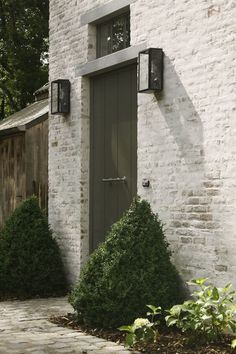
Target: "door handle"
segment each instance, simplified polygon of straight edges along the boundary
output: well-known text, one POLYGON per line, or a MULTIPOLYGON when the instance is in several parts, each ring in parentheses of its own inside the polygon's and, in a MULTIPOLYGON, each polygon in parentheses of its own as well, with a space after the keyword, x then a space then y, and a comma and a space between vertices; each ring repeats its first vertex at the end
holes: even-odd
POLYGON ((112 182, 126 182, 126 178, 127 179, 125 175, 124 177, 118 178, 120 177, 114 178, 104 178, 103 177, 102 182, 109 182, 107 183, 112 182))

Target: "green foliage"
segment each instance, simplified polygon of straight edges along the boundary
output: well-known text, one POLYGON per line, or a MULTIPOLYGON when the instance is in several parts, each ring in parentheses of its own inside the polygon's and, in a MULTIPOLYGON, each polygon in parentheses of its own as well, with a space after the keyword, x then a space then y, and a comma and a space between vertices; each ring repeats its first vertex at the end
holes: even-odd
POLYGON ((236 314, 236 304, 234 304, 236 292, 231 290, 232 286, 231 283, 222 288, 218 288, 212 285, 205 285, 206 279, 198 279, 189 282, 189 284, 198 287, 198 291, 193 292, 192 296, 193 300, 186 301, 181 305, 175 305, 168 311, 169 315, 166 318, 167 325, 171 326, 175 325, 184 332, 188 332, 192 336, 192 340, 197 342, 202 341, 202 343, 220 340, 225 330, 231 330, 234 334, 236 331, 236 322, 234 318, 236 314))
POLYGON ((151 342, 155 342, 158 336, 158 331, 157 327, 160 323, 160 322, 156 317, 161 314, 161 307, 156 307, 152 305, 148 305, 146 306, 150 309, 149 313, 148 311, 146 315, 151 317, 150 321, 148 318, 137 318, 132 325, 126 326, 120 326, 119 330, 128 332, 127 333, 125 339, 125 345, 128 347, 132 347, 137 343, 143 342, 146 344, 151 342))
POLYGON ((236 348, 236 340, 235 338, 232 342, 231 346, 232 348, 236 348))
POLYGON ((145 314, 146 303, 157 303, 164 309, 168 308, 183 298, 183 291, 181 281, 175 268, 170 261, 170 252, 164 236, 162 225, 158 218, 152 211, 148 202, 136 198, 129 209, 118 222, 113 225, 105 241, 91 256, 81 275, 77 285, 68 299, 77 312, 79 318, 87 324, 103 327, 118 327, 124 324, 132 323, 134 319, 145 314))
POLYGON ((12 214, 1 231, 0 240, 0 297, 28 297, 41 296, 60 295, 65 294, 66 288, 66 282, 58 246, 56 242, 52 237, 52 233, 48 225, 47 218, 40 209, 36 198, 32 197, 21 204, 12 214))
POLYGON ((33 92, 48 81, 48 67, 47 63, 48 37, 49 0, 0 0, 0 75, 1 79, 0 86, 0 119, 2 119, 18 110, 22 109, 29 103, 33 101, 33 92))

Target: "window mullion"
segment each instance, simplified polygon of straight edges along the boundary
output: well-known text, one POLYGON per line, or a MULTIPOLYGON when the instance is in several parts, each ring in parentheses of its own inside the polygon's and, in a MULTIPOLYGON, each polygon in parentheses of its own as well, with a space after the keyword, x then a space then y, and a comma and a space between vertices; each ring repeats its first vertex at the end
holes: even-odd
POLYGON ((110 28, 111 26, 110 32, 111 30, 111 48, 109 49, 111 49, 110 53, 113 53, 113 39, 114 41, 113 34, 113 30, 114 20, 112 20, 111 23, 110 28))

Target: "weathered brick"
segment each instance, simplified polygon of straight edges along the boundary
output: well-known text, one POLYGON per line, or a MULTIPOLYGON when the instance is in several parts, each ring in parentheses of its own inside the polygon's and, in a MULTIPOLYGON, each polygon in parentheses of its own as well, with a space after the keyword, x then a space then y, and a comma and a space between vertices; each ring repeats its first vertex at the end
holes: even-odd
POLYGON ((221 272, 226 272, 228 269, 229 268, 225 265, 216 265, 215 268, 216 271, 221 272))
POLYGON ((193 239, 190 237, 181 237, 180 240, 181 243, 192 243, 193 239))

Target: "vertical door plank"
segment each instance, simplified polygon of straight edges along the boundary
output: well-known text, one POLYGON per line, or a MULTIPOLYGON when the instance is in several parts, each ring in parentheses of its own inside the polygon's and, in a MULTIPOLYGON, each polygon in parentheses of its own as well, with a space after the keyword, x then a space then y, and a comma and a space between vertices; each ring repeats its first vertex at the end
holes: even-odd
MULTIPOLYGON (((105 76, 105 132, 104 130, 105 138, 105 149, 104 153, 105 165, 105 178, 114 178, 118 177, 117 156, 118 148, 117 150, 118 138, 117 134, 118 122, 118 103, 117 99, 118 91, 117 84, 118 76, 117 72, 111 72, 105 76)), ((116 221, 117 211, 117 200, 118 196, 116 183, 105 183, 105 227, 107 231, 112 224, 116 221)))
POLYGON ((90 228, 93 236, 90 241, 90 249, 95 249, 98 244, 104 240, 105 224, 105 208, 104 210, 105 202, 104 186, 102 179, 104 176, 105 166, 103 157, 105 149, 104 132, 105 128, 104 109, 104 99, 105 101, 104 89, 105 81, 103 77, 99 77, 97 80, 93 80, 91 94, 92 92, 92 102, 91 113, 92 117, 91 128, 91 137, 92 141, 91 150, 91 160, 93 165, 91 169, 92 189, 91 193, 94 197, 91 201, 91 216, 90 221, 92 224, 90 228))
POLYGON ((137 69, 136 65, 132 67, 131 74, 131 118, 130 116, 131 122, 131 150, 132 148, 131 155, 131 166, 132 172, 131 191, 132 197, 136 196, 137 194, 137 141, 137 69))

